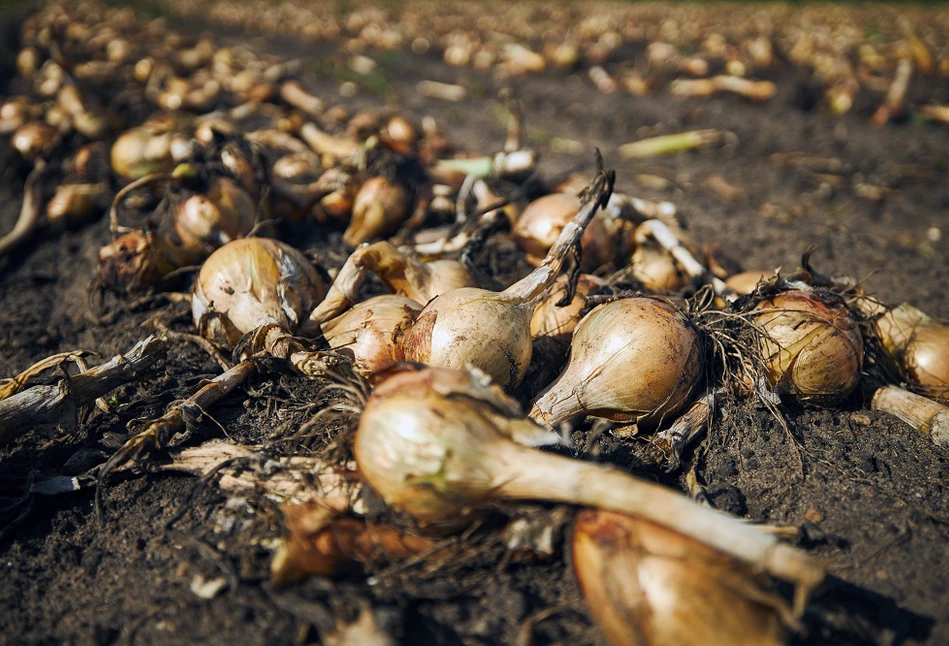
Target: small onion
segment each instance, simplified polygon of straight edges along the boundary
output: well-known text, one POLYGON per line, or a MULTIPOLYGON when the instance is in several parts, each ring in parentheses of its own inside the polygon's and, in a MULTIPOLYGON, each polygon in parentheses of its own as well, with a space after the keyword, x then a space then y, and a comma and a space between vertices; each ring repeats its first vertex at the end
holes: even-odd
POLYGON ((701 376, 704 351, 695 328, 676 308, 664 301, 645 296, 619 300, 596 307, 581 320, 574 333, 567 365, 560 377, 541 394, 534 403, 529 416, 536 421, 552 427, 583 414, 624 422, 632 422, 643 428, 653 427, 665 419, 672 418, 685 406, 701 376))
POLYGON ((680 271, 671 255, 663 249, 656 243, 642 243, 637 245, 631 260, 632 274, 635 279, 640 282, 647 291, 655 293, 676 292, 686 286, 687 280, 680 271))
POLYGON ((194 262, 196 258, 172 245, 164 238, 151 232, 132 231, 119 237, 111 243, 101 248, 98 255, 98 277, 101 284, 117 291, 132 293, 155 286, 167 275, 173 271, 194 262))
POLYGON ((104 182, 92 184, 80 183, 61 184, 46 206, 46 213, 48 221, 55 226, 60 225, 71 226, 84 220, 98 209, 108 192, 108 187, 104 182))
POLYGON ((182 244, 183 248, 196 251, 216 248, 238 238, 245 237, 253 228, 256 221, 256 205, 244 189, 236 182, 228 178, 218 177, 211 180, 208 192, 193 195, 179 205, 174 216, 174 229, 182 244))
POLYGON ((402 116, 398 115, 394 115, 387 120, 380 131, 380 138, 381 142, 394 152, 398 154, 406 154, 416 149, 418 145, 419 135, 418 131, 409 120, 402 116))
POLYGON ((125 179, 137 179, 153 173, 171 170, 175 162, 180 161, 188 157, 190 153, 190 144, 187 138, 175 132, 162 131, 157 127, 141 126, 127 131, 118 137, 111 150, 111 161, 114 172, 125 179))
POLYGON ((53 127, 45 123, 36 121, 24 124, 15 131, 12 138, 13 147, 26 159, 32 161, 49 151, 56 142, 58 133, 53 127))
POLYGON ((414 322, 423 306, 408 298, 396 295, 382 295, 373 297, 355 305, 348 311, 322 325, 322 332, 333 349, 346 349, 353 353, 356 370, 364 375, 369 375, 395 362, 403 359, 400 347, 401 336, 414 322))
POLYGON ((400 225, 410 216, 411 200, 408 190, 404 186, 382 177, 372 177, 364 182, 356 194, 352 209, 352 219, 343 236, 345 242, 354 247, 366 241, 387 236, 396 232, 400 225))
POLYGON ((234 346, 243 335, 264 325, 274 323, 293 331, 300 322, 324 296, 325 288, 316 270, 299 251, 281 242, 262 238, 242 238, 226 244, 211 254, 202 266, 193 287, 192 312, 196 326, 203 335, 228 347, 234 346))
POLYGON ((586 297, 595 291, 608 291, 608 284, 605 280, 589 274, 580 274, 573 299, 563 307, 556 304, 565 297, 568 280, 568 276, 561 276, 550 293, 536 308, 531 320, 531 334, 533 338, 548 337, 568 345, 581 318, 580 313, 585 308, 586 297))
POLYGON ((935 320, 911 305, 905 303, 886 311, 874 321, 874 326, 892 365, 905 380, 919 391, 945 402, 949 399, 949 327, 942 321, 935 320))
POLYGON ((15 131, 27 122, 30 116, 31 108, 29 101, 26 97, 12 97, 0 104, 0 133, 9 133, 15 131))
POLYGON ((725 284, 738 295, 746 295, 752 293, 761 281, 774 277, 775 273, 772 271, 747 271, 730 276, 725 280, 725 284))
POLYGON ((762 588, 767 579, 747 566, 697 541, 646 520, 606 511, 584 510, 578 514, 572 544, 573 564, 589 610, 612 646, 761 646, 785 644, 787 635, 781 620, 791 613, 783 600, 762 588))
POLYGON ((821 298, 814 294, 800 291, 788 291, 758 303, 753 312, 755 324, 764 332, 759 338, 758 349, 767 367, 769 381, 781 394, 793 395, 799 402, 824 406, 834 405, 850 394, 856 386, 860 377, 864 353, 863 340, 856 322, 851 318, 845 305, 821 298))

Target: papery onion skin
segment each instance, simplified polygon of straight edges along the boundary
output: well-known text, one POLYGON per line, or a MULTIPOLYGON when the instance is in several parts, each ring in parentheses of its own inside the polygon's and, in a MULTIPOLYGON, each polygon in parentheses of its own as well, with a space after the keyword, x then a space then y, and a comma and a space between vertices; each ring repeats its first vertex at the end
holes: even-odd
POLYGON ((748 567, 699 542, 648 521, 612 512, 588 509, 578 513, 572 544, 573 564, 589 610, 612 646, 763 646, 785 644, 788 638, 777 609, 783 609, 779 600, 761 589, 760 577, 748 567))
POLYGON ((299 251, 281 242, 263 238, 242 238, 226 244, 213 253, 205 262, 198 275, 193 289, 192 308, 195 325, 202 334, 227 347, 233 347, 243 335, 265 324, 277 323, 293 333, 299 323, 325 295, 326 288, 317 271, 299 251))
POLYGON ((247 192, 236 182, 227 178, 219 177, 212 180, 206 193, 199 193, 191 196, 179 205, 174 218, 174 229, 185 249, 194 250, 210 250, 246 235, 252 231, 256 221, 256 205, 247 192))
POLYGON ((759 303, 755 308, 753 321, 763 332, 758 341, 759 351, 767 367, 769 383, 781 394, 791 395, 801 403, 823 406, 835 405, 848 396, 859 383, 864 353, 863 339, 857 324, 844 304, 823 299, 812 293, 797 291, 787 291, 759 303))
POLYGON ((476 367, 489 375, 494 382, 503 387, 514 387, 522 381, 526 373, 532 352, 530 322, 533 310, 533 304, 513 301, 500 293, 474 288, 463 288, 448 291, 427 304, 416 322, 403 338, 403 352, 406 359, 439 367, 463 370, 468 366, 476 367))
POLYGON ((583 414, 639 425, 644 430, 675 416, 688 401, 702 374, 704 349, 695 327, 671 304, 655 298, 635 297, 615 301, 596 307, 581 320, 574 333, 567 365, 560 377, 539 396, 532 407, 529 417, 548 426, 554 426, 583 414))
POLYGON ((404 359, 400 345, 403 334, 415 321, 422 308, 420 304, 406 297, 395 295, 380 295, 356 304, 347 312, 322 325, 323 334, 333 349, 346 349, 353 354, 355 368, 361 375, 368 376, 393 363, 404 359))

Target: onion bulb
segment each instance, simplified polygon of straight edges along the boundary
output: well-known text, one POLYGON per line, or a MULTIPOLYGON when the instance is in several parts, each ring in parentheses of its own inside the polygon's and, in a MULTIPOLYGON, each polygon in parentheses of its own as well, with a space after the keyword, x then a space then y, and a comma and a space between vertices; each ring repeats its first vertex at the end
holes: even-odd
POLYGON ((844 304, 821 298, 812 293, 800 291, 788 291, 758 303, 753 312, 753 322, 762 330, 758 342, 758 349, 767 369, 767 377, 771 385, 781 394, 791 395, 801 402, 823 406, 833 405, 848 396, 856 386, 860 377, 864 353, 863 340, 858 327, 844 304))
POLYGON ((698 541, 646 520, 606 511, 583 510, 577 516, 572 545, 573 563, 588 609, 612 646, 758 646, 786 644, 786 632, 781 620, 791 614, 783 600, 763 589, 764 579, 759 572, 698 541))
POLYGON ((369 375, 376 372, 394 362, 403 360, 399 342, 403 333, 414 322, 422 308, 417 302, 399 295, 379 295, 357 304, 348 311, 322 325, 322 331, 331 348, 348 350, 353 355, 355 368, 360 374, 369 375))
POLYGON ((746 271, 729 276, 725 281, 725 284, 738 295, 744 295, 751 294, 756 288, 761 281, 766 280, 775 276, 775 271, 746 271))
POLYGON ((117 238, 111 243, 101 248, 98 255, 98 279, 102 285, 118 291, 132 293, 155 286, 167 275, 173 271, 196 261, 195 256, 176 247, 159 235, 152 232, 132 231, 117 238))
POLYGON ((531 334, 533 338, 548 337, 568 345, 577 326, 581 319, 580 313, 584 309, 587 296, 594 292, 609 292, 609 285, 605 280, 589 274, 581 274, 578 279, 573 299, 564 306, 557 305, 565 296, 569 279, 566 275, 559 277, 552 291, 536 307, 531 320, 531 334))
POLYGON ((379 135, 381 142, 394 152, 398 154, 407 154, 412 151, 417 147, 419 138, 419 133, 409 120, 402 116, 398 115, 392 115, 385 123, 381 129, 379 135))
POLYGON ((77 183, 61 184, 46 206, 46 212, 47 220, 54 226, 60 225, 71 226, 84 220, 100 207, 102 202, 108 194, 108 185, 104 182, 98 183, 77 183))
POLYGON ((9 133, 15 131, 28 121, 31 111, 31 107, 29 101, 26 97, 16 96, 8 99, 0 104, 0 133, 9 133))
POLYGON ((244 238, 227 243, 211 254, 202 266, 193 287, 192 311, 196 327, 206 337, 227 347, 233 347, 243 335, 266 324, 278 324, 291 332, 323 297, 325 288, 316 270, 299 251, 281 242, 263 238, 244 238))
POLYGON ((569 250, 575 245, 612 186, 612 171, 599 174, 589 195, 572 220, 564 228, 542 264, 527 276, 500 293, 471 287, 447 291, 428 302, 416 322, 403 338, 403 351, 406 359, 440 367, 463 369, 469 365, 481 370, 502 387, 514 388, 524 379, 532 354, 531 320, 536 305, 553 285, 561 271, 569 250))
POLYGON ((12 145, 25 159, 32 161, 49 151, 57 142, 58 134, 55 128, 43 122, 34 121, 28 122, 16 129, 12 137, 12 145))
POLYGON ((145 125, 127 131, 118 137, 113 145, 111 153, 111 161, 114 172, 125 179, 137 179, 153 173, 170 170, 175 162, 183 160, 191 156, 191 146, 188 138, 176 132, 162 131, 158 128, 145 125))
POLYGON ((637 516, 679 533, 769 573, 799 584, 796 609, 801 610, 809 590, 823 578, 823 567, 798 550, 780 543, 776 537, 723 513, 698 505, 679 493, 605 466, 542 452, 525 445, 550 442, 551 435, 521 416, 517 403, 479 373, 432 368, 395 374, 376 386, 361 415, 354 443, 354 454, 361 477, 391 506, 410 514, 419 524, 435 530, 460 529, 481 509, 494 501, 534 499, 585 505, 637 516))
POLYGON ((256 205, 244 189, 236 181, 223 177, 217 177, 211 180, 207 193, 194 194, 179 205, 174 216, 174 229, 185 249, 197 251, 209 251, 248 234, 254 227, 256 220, 256 205))
POLYGON ((400 225, 410 216, 411 200, 409 192, 404 186, 382 177, 377 176, 366 180, 355 195, 352 210, 352 219, 343 236, 345 242, 354 247, 366 241, 387 236, 396 232, 400 225))
POLYGON ((884 312, 874 318, 873 325, 890 362, 899 375, 909 383, 911 388, 945 402, 949 399, 949 327, 944 322, 933 319, 920 310, 906 303, 888 309, 872 299, 861 299, 875 304, 875 309, 884 312))
POLYGON ((534 401, 529 417, 552 428, 582 414, 635 424, 642 428, 654 427, 663 420, 674 417, 686 404, 702 373, 704 351, 696 329, 675 307, 665 301, 646 297, 634 297, 615 301, 596 307, 581 320, 574 333, 567 365, 559 378, 534 401))

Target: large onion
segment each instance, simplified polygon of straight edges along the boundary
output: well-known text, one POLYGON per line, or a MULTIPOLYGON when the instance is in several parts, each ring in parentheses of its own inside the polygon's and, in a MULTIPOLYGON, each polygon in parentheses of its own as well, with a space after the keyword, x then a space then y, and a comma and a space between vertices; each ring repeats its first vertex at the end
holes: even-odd
POLYGON ((767 368, 767 379, 779 393, 794 396, 799 402, 824 406, 833 405, 848 396, 856 386, 860 377, 864 353, 863 340, 858 327, 844 304, 803 291, 788 291, 758 303, 754 310, 754 321, 763 333, 759 335, 758 348, 767 368))
POLYGON ((619 300, 596 307, 582 319, 574 333, 568 363, 562 374, 534 402, 529 417, 552 427, 583 414, 619 421, 635 423, 646 428, 654 426, 662 420, 674 417, 687 402, 702 373, 704 351, 696 330, 676 308, 662 300, 644 297, 619 300))
POLYGON ((216 250, 205 262, 198 275, 193 289, 192 308, 195 325, 202 334, 228 347, 234 346, 243 335, 267 324, 277 324, 292 332, 300 322, 325 295, 325 287, 316 270, 299 251, 281 242, 262 238, 244 238, 229 243, 216 250))

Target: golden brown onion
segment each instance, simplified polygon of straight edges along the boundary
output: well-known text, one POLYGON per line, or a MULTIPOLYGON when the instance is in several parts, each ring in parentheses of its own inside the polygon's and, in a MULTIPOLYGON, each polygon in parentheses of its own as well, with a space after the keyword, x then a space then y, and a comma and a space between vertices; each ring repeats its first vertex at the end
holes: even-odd
POLYGON ((385 237, 396 232, 400 226, 410 215, 411 199, 408 191, 404 186, 382 177, 372 177, 364 182, 356 194, 352 209, 352 220, 343 237, 347 244, 354 246, 373 239, 385 237))
POLYGON ((730 276, 725 280, 725 284, 738 295, 746 295, 752 293, 761 281, 774 277, 775 273, 772 271, 747 271, 730 276))
POLYGON ((57 131, 51 126, 42 122, 35 121, 26 123, 18 128, 14 133, 12 139, 13 146, 25 159, 32 161, 49 151, 57 140, 57 131))
MULTIPOLYGON (((576 195, 564 193, 552 193, 536 199, 524 209, 514 226, 512 233, 514 240, 527 254, 527 261, 536 266, 542 261, 564 227, 569 222, 580 207, 580 200, 576 195)), ((609 216, 601 212, 595 216, 586 229, 581 240, 583 252, 583 266, 585 270, 591 271, 611 262, 615 259, 618 246, 617 229, 609 216)))
POLYGON ((943 322, 932 318, 913 306, 905 303, 887 310, 874 320, 875 329, 894 369, 915 389, 944 402, 949 400, 949 327, 943 322))
POLYGON ((654 427, 664 419, 672 419, 685 405, 702 374, 704 351, 695 328, 675 307, 664 301, 645 296, 618 300, 596 307, 581 320, 574 333, 567 365, 560 377, 536 399, 529 415, 532 419, 552 427, 583 414, 619 421, 636 423, 642 428, 654 427))
POLYGON ((174 229, 180 240, 183 248, 196 251, 214 249, 250 233, 256 223, 256 205, 244 189, 233 180, 221 176, 211 180, 207 192, 193 195, 179 205, 174 216, 174 229))
POLYGON ((823 299, 814 294, 800 291, 788 291, 760 303, 754 309, 754 322, 763 332, 759 338, 758 348, 768 370, 767 379, 779 393, 794 396, 799 402, 826 406, 834 405, 850 394, 860 379, 864 351, 863 340, 856 322, 851 318, 845 305, 823 299))
POLYGON ((578 513, 572 544, 573 563, 588 609, 612 646, 771 646, 787 643, 787 633, 781 619, 790 615, 790 610, 780 598, 764 589, 766 579, 757 571, 695 540, 643 519, 612 512, 588 509, 578 513))
POLYGON ((98 277, 101 284, 118 291, 132 293, 158 285, 163 278, 173 271, 196 261, 196 257, 172 245, 162 237, 152 232, 133 231, 121 236, 108 245, 101 248, 98 255, 98 277))
POLYGON ((333 349, 346 349, 353 353, 356 370, 364 375, 370 375, 403 358, 400 346, 400 340, 405 330, 413 324, 422 308, 420 304, 406 297, 395 295, 379 295, 354 305, 350 310, 322 325, 322 332, 333 349))
POLYGON ((575 330, 581 319, 580 313, 584 309, 587 296, 594 290, 604 290, 608 289, 608 283, 602 279, 589 274, 581 274, 578 280, 575 293, 573 299, 563 307, 556 305, 565 296, 568 280, 568 276, 561 276, 548 296, 537 305, 531 320, 531 334, 535 339, 541 336, 549 337, 568 344, 575 330))

